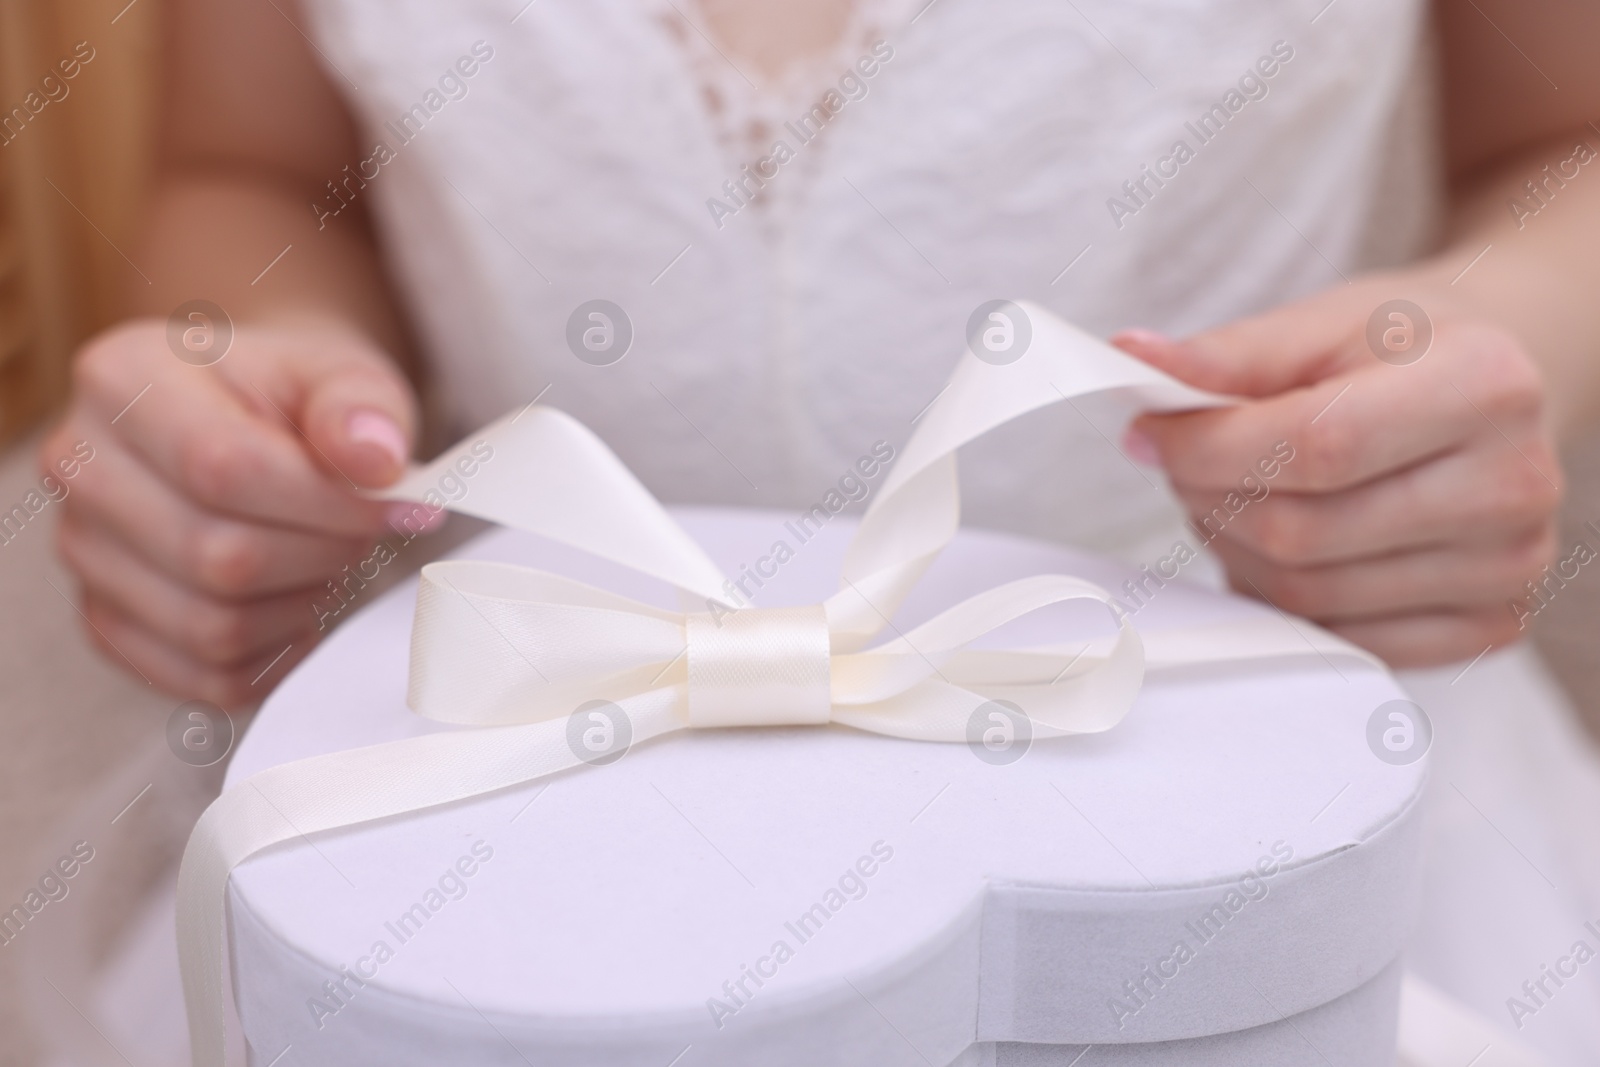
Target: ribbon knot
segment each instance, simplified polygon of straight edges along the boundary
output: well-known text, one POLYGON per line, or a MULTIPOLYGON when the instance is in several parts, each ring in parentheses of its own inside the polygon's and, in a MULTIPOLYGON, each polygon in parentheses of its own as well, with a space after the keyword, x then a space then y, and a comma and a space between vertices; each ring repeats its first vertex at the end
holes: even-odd
POLYGON ((689 725, 697 728, 824 724, 830 720, 832 707, 830 688, 830 635, 824 608, 817 606, 753 609, 729 612, 697 613, 685 615, 689 725))

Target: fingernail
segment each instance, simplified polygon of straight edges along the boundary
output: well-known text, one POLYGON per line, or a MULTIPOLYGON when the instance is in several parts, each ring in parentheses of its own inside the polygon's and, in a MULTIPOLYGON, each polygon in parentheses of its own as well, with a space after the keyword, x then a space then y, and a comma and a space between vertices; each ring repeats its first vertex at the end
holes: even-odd
POLYGON ((386 513, 386 520, 389 526, 399 532, 413 535, 431 532, 443 525, 448 516, 448 512, 442 508, 435 509, 425 504, 402 501, 391 504, 386 513))
POLYGON ((1126 329, 1118 332, 1111 337, 1111 343, 1119 347, 1140 349, 1169 348, 1175 345, 1173 339, 1158 331, 1141 327, 1126 329))
POLYGON ((1131 425, 1123 435, 1122 444, 1123 451, 1135 462, 1143 466, 1159 468, 1162 464, 1160 453, 1153 438, 1147 433, 1135 425, 1131 425))
POLYGON ((405 435, 397 423, 387 415, 372 409, 358 409, 349 415, 346 422, 346 432, 350 442, 375 446, 386 454, 396 466, 403 467, 407 461, 409 449, 405 435))

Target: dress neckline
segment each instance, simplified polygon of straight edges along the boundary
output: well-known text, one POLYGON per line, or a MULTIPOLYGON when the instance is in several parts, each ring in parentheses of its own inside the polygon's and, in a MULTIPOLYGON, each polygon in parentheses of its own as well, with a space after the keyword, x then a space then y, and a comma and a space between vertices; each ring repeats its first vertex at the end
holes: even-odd
MULTIPOLYGON (((721 49, 711 36, 700 0, 658 0, 657 18, 684 61, 684 67, 726 173, 732 178, 770 152, 775 140, 786 137, 783 126, 809 111, 863 55, 870 54, 873 44, 886 39, 906 23, 917 0, 852 0, 850 13, 839 39, 829 48, 791 60, 776 78, 767 77, 754 65, 721 49)), ((754 207, 769 208, 776 199, 768 188, 753 200, 754 207)), ((792 195, 798 182, 785 182, 792 195)))

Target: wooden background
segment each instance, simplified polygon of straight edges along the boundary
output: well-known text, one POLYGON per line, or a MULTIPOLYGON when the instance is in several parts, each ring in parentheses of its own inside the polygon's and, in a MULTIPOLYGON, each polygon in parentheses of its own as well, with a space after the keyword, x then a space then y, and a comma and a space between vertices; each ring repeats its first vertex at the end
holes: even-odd
POLYGON ((126 0, 0 0, 0 105, 7 114, 82 40, 94 48, 94 59, 70 82, 67 97, 47 105, 13 141, 0 147, 0 415, 0 439, 11 440, 28 429, 63 394, 68 355, 80 340, 115 318, 121 292, 143 280, 118 249, 131 250, 150 167, 159 14, 156 0, 139 0, 125 9, 126 0))

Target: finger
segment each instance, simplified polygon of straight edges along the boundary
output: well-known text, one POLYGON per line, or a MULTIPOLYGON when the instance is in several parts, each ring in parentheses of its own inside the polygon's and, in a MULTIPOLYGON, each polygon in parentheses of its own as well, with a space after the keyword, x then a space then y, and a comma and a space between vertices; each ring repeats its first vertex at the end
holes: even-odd
POLYGON ((1364 374, 1233 407, 1162 416, 1143 416, 1135 425, 1150 438, 1172 480, 1190 487, 1224 490, 1275 457, 1281 459, 1275 489, 1326 492, 1353 487, 1378 476, 1445 453, 1483 431, 1482 418, 1468 404, 1446 397, 1435 403, 1418 400, 1409 390, 1381 389, 1364 374), (1415 418, 1420 406, 1426 404, 1431 417, 1415 418))
POLYGON ((276 339, 278 357, 239 385, 253 391, 303 435, 308 445, 336 474, 365 489, 389 485, 403 473, 412 448, 417 418, 412 389, 397 366, 359 338, 329 334, 320 346, 308 343, 309 331, 276 339))
POLYGON ((59 543, 63 554, 89 590, 108 605, 192 659, 218 668, 236 667, 308 637, 315 628, 312 605, 316 590, 307 589, 257 601, 222 601, 199 595, 171 581, 101 531, 69 519, 59 527, 59 543))
POLYGON ((202 509, 180 495, 115 442, 97 451, 96 459, 82 468, 66 500, 66 511, 102 527, 173 580, 216 598, 254 598, 315 584, 360 556, 371 539, 329 535, 261 524, 202 509))
POLYGON ((1227 324, 1183 340, 1142 329, 1125 330, 1111 336, 1111 344, 1195 387, 1232 396, 1263 397, 1310 385, 1330 375, 1350 362, 1345 343, 1351 334, 1349 313, 1339 304, 1319 297, 1227 324))
MULTIPOLYGON (((1560 488, 1521 453, 1495 438, 1338 493, 1316 494, 1278 491, 1259 478, 1250 487, 1257 496, 1265 485, 1268 496, 1248 502, 1235 514, 1216 490, 1174 486, 1195 523, 1277 564, 1300 567, 1333 563, 1428 546, 1502 544, 1553 516, 1561 498, 1560 488)), ((1548 447, 1531 440, 1525 452, 1548 447)))
POLYGON ((1376 354, 1366 341, 1368 319, 1383 305, 1397 299, 1420 300, 1439 313, 1446 312, 1447 297, 1408 291, 1398 278, 1375 276, 1356 284, 1334 289, 1177 340, 1145 329, 1125 330, 1111 337, 1111 343, 1194 386, 1227 395, 1260 398, 1304 387, 1375 362, 1376 354))
POLYGON ((148 683, 180 699, 203 699, 231 712, 255 704, 266 696, 272 685, 312 649, 314 641, 299 642, 276 662, 270 655, 236 668, 223 668, 199 662, 168 644, 121 613, 118 609, 91 593, 85 593, 82 608, 90 641, 114 662, 131 666, 148 683))
POLYGON ((1539 428, 1544 389, 1538 368, 1512 337, 1486 328, 1441 325, 1436 331, 1432 355, 1419 363, 1399 368, 1373 360, 1309 386, 1228 408, 1141 418, 1135 425, 1151 439, 1170 475, 1179 483, 1220 488, 1237 479, 1279 441, 1295 451, 1294 463, 1286 463, 1278 488, 1321 492, 1346 488, 1443 453, 1478 435, 1524 440, 1539 428))
POLYGON ((1395 669, 1421 668, 1468 661, 1492 649, 1508 646, 1526 635, 1513 615, 1504 606, 1457 612, 1432 612, 1362 620, 1339 624, 1329 627, 1338 635, 1377 654, 1395 669))
POLYGON ((1219 540, 1212 544, 1226 563, 1233 588, 1264 599, 1282 611, 1305 616, 1325 625, 1393 614, 1477 609, 1498 605, 1501 611, 1525 592, 1525 586, 1554 558, 1555 536, 1551 523, 1544 523, 1499 546, 1430 548, 1322 566, 1283 567, 1239 545, 1219 540))
POLYGON ((133 346, 142 339, 115 336, 90 344, 75 365, 76 386, 94 414, 115 425, 79 425, 91 447, 113 434, 178 491, 213 511, 303 528, 355 536, 370 534, 382 523, 383 506, 357 497, 352 483, 327 471, 301 435, 265 403, 252 408, 213 367, 194 367, 169 358, 152 362, 133 346))

